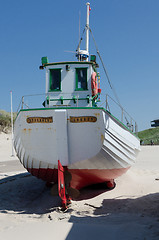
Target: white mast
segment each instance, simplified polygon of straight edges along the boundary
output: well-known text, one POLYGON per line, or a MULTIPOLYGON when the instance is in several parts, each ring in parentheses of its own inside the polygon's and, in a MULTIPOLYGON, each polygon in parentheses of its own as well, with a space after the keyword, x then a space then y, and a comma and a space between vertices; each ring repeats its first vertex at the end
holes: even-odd
MULTIPOLYGON (((89 57, 89 18, 90 4, 89 2, 86 3, 87 7, 87 12, 86 27, 86 51, 89 57)), ((86 60, 87 62, 88 60, 88 56, 86 60)))
POLYGON ((87 7, 87 11, 86 26, 85 25, 86 33, 86 46, 85 50, 81 50, 80 47, 81 42, 82 38, 80 39, 77 51, 77 54, 76 55, 79 61, 84 61, 84 60, 88 61, 89 57, 89 17, 90 7, 90 3, 88 2, 86 3, 87 7))

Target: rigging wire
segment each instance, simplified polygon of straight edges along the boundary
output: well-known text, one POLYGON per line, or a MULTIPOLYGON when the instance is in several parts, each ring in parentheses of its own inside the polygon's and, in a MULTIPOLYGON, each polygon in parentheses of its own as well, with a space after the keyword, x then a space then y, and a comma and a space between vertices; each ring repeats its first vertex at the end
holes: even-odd
POLYGON ((100 54, 99 50, 94 37, 91 29, 90 28, 89 26, 89 30, 92 36, 92 40, 93 39, 95 45, 96 51, 99 57, 103 67, 105 73, 110 87, 111 88, 118 103, 123 112, 124 117, 127 123, 128 125, 129 123, 129 122, 125 114, 125 111, 123 111, 124 109, 121 104, 115 89, 112 84, 108 74, 102 58, 100 54))
POLYGON ((82 36, 81 37, 78 45, 76 49, 76 51, 78 51, 80 47, 81 43, 82 42, 84 33, 86 28, 85 27, 82 33, 82 36))
MULTIPOLYGON (((101 62, 106 76, 110 87, 119 105, 123 112, 123 108, 121 104, 118 96, 115 89, 112 84, 107 71, 102 58, 99 51, 98 47, 95 40, 94 36, 90 27, 86 25, 82 33, 82 36, 81 37, 78 45, 76 51, 78 51, 80 47, 81 43, 83 39, 83 35, 87 27, 88 29, 89 27, 89 30, 92 36, 92 38, 94 42, 96 50, 97 53, 101 62)), ((127 123, 128 125, 129 123, 129 122, 125 115, 124 111, 123 114, 127 123)))
POLYGON ((120 101, 115 90, 115 88, 114 88, 108 75, 108 73, 104 64, 103 60, 101 56, 98 48, 94 37, 92 32, 90 28, 89 29, 92 36, 92 38, 94 42, 96 50, 97 53, 99 57, 103 67, 105 73, 110 87, 111 88, 118 103, 121 108, 123 108, 121 104, 120 105, 120 101))

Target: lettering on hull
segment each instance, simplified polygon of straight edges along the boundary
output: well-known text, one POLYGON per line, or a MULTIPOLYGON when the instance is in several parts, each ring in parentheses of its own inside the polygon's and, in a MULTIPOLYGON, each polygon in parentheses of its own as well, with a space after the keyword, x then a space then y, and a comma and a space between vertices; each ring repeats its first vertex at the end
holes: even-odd
POLYGON ((31 124, 34 123, 52 123, 53 122, 53 118, 51 117, 29 117, 26 119, 27 123, 31 124))
POLYGON ((70 121, 71 123, 75 123, 90 122, 96 122, 97 120, 97 118, 93 116, 84 116, 76 117, 70 116, 70 121))

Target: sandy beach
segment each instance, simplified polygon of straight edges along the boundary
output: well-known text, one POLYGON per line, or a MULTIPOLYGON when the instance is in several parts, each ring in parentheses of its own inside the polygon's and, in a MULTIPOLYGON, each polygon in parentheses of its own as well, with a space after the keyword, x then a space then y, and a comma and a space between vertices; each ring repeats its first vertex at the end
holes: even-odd
POLYGON ((49 189, 44 182, 28 174, 21 164, 16 156, 12 156, 11 135, 9 134, 0 133, 0 239, 6 240, 13 239, 19 240, 20 239, 59 239, 57 240, 68 239, 82 240, 89 239, 104 239, 111 240, 120 239, 124 240, 139 239, 144 240, 159 239, 159 146, 142 146, 141 151, 134 166, 124 175, 116 180, 116 185, 115 189, 105 192, 102 186, 96 189, 88 188, 81 191, 80 198, 76 201, 72 201, 72 204, 66 213, 60 212, 59 207, 61 202, 59 196, 52 196, 49 189))

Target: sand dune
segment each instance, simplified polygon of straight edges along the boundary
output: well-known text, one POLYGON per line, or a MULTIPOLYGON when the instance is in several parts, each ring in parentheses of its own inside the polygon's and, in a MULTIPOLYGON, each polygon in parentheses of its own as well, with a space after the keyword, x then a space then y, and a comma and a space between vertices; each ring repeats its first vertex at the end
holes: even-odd
POLYGON ((28 174, 19 162, 17 157, 11 157, 11 136, 0 133, 0 213, 0 239, 6 240, 11 239, 36 239, 66 239, 111 239, 109 240, 119 239, 125 240, 132 239, 140 239, 144 240, 155 239, 159 239, 159 146, 143 146, 136 163, 125 175, 116 180, 116 187, 114 190, 105 192, 102 186, 95 188, 87 188, 82 190, 80 197, 77 201, 73 201, 68 211, 65 213, 59 211, 60 201, 59 197, 53 197, 50 193, 50 189, 46 186, 44 182, 28 174))

